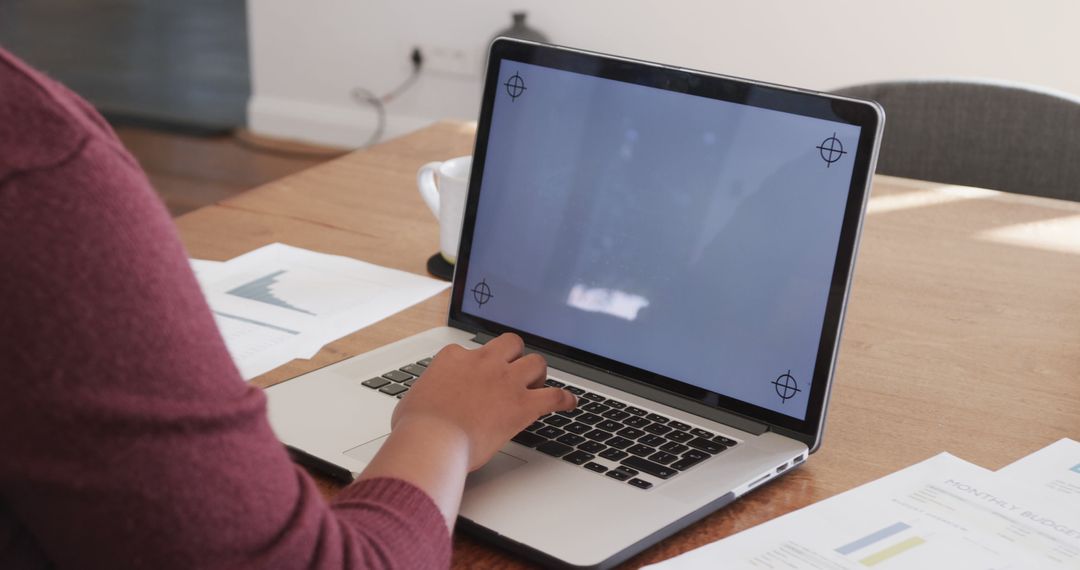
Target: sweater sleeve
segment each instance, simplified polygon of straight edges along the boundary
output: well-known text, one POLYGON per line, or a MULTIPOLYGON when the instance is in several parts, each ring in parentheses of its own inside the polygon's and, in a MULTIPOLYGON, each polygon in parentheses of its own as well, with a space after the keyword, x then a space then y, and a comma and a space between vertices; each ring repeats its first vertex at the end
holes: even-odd
POLYGON ((0 529, 9 517, 46 560, 60 567, 99 568, 432 568, 449 566, 450 540, 444 520, 430 497, 402 480, 377 479, 354 483, 328 505, 306 473, 293 465, 268 425, 263 392, 240 380, 188 265, 187 256, 165 211, 142 173, 113 142, 89 133, 60 162, 0 177, 0 360, 0 417, 5 419, 0 435, 0 529))

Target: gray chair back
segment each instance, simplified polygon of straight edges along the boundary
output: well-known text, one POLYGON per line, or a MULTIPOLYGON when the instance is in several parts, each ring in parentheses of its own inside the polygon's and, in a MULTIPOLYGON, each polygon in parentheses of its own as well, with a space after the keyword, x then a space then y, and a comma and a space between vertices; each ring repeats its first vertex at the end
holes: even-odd
POLYGON ((1019 85, 952 81, 907 81, 866 84, 837 90, 837 94, 874 100, 884 107, 887 119, 877 173, 955 184, 989 188, 1011 192, 1080 201, 1080 98, 1019 85))

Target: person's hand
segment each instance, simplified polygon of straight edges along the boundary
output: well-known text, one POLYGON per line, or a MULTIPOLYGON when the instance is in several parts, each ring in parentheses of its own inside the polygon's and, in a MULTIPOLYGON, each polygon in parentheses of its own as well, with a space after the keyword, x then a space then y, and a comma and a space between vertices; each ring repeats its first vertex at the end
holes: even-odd
POLYGON ((547 365, 540 355, 522 356, 523 342, 517 335, 505 334, 476 349, 469 350, 457 345, 448 346, 439 352, 419 379, 399 402, 391 419, 392 430, 379 451, 360 475, 358 479, 395 478, 413 484, 431 497, 442 513, 449 529, 454 529, 467 473, 481 467, 514 435, 546 412, 572 409, 576 404, 576 397, 565 390, 544 387, 547 365))
POLYGON ((547 371, 546 361, 538 354, 522 355, 524 346, 521 338, 513 334, 504 334, 479 348, 470 350, 457 345, 450 345, 440 351, 420 378, 396 407, 391 422, 392 430, 403 424, 424 423, 426 429, 458 430, 468 444, 468 468, 473 471, 486 463, 508 440, 543 414, 575 408, 576 397, 563 389, 544 387, 547 371))

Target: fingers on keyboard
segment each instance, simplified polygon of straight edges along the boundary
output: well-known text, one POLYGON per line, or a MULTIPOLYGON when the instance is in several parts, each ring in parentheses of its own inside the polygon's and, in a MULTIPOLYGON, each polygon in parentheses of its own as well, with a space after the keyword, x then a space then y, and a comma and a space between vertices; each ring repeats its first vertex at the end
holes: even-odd
MULTIPOLYGON (((547 387, 565 390, 580 398, 575 409, 545 415, 514 437, 512 441, 577 466, 644 490, 654 487, 658 480, 667 480, 736 444, 735 440, 688 424, 554 379, 548 378, 544 383, 547 387), (642 476, 653 477, 652 481, 642 476)), ((369 380, 372 388, 402 385, 393 383, 385 376, 369 380)))

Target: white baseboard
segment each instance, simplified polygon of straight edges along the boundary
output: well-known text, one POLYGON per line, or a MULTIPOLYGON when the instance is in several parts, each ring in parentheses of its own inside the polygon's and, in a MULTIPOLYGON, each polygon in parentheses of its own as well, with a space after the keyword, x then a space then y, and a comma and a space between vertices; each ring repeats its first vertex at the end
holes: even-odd
MULTIPOLYGON (((253 96, 248 105, 248 127, 253 133, 264 136, 345 148, 358 148, 367 142, 376 126, 376 115, 374 110, 355 106, 337 106, 264 96, 253 96)), ((392 138, 430 125, 435 119, 401 115, 388 114, 382 140, 392 138)))

